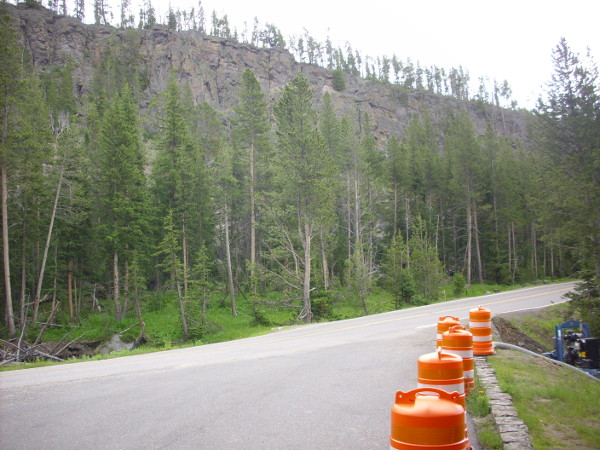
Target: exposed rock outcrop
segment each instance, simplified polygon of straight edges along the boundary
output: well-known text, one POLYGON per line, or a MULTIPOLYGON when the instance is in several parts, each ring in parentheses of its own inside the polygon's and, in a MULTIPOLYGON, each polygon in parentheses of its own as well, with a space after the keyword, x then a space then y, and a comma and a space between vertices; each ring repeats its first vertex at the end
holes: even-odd
POLYGON ((431 93, 408 92, 398 86, 363 79, 346 74, 346 88, 343 92, 334 91, 332 72, 318 66, 295 62, 292 54, 283 48, 263 49, 230 40, 206 36, 196 31, 174 32, 161 25, 147 30, 121 30, 106 26, 87 25, 74 18, 57 15, 48 9, 4 4, 4 7, 14 19, 31 54, 34 66, 40 70, 69 61, 74 64, 72 76, 78 97, 90 92, 94 71, 110 42, 123 42, 137 57, 148 79, 143 91, 142 108, 158 93, 164 90, 170 73, 174 70, 179 80, 190 86, 195 103, 207 102, 217 110, 228 111, 236 105, 242 72, 246 68, 253 69, 270 103, 277 99, 283 86, 299 71, 305 74, 313 86, 316 106, 320 104, 325 93, 329 92, 337 112, 359 118, 358 111, 369 114, 376 138, 381 147, 391 135, 401 138, 411 117, 427 112, 437 125, 447 116, 447 112, 467 108, 478 133, 483 134, 491 122, 497 133, 509 137, 512 141, 528 143, 528 113, 523 111, 503 110, 487 105, 478 105, 431 93))

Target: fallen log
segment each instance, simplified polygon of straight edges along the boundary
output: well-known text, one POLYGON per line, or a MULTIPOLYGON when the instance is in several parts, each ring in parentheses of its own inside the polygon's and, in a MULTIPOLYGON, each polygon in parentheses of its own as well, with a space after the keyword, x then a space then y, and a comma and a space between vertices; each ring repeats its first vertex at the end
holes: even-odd
POLYGON ((63 361, 65 360, 59 357, 40 350, 39 348, 42 344, 31 345, 28 342, 19 340, 20 341, 16 344, 12 342, 0 339, 0 341, 15 350, 12 352, 8 349, 2 349, 2 356, 3 360, 0 365, 3 365, 12 362, 30 361, 41 357, 42 358, 59 361, 63 361))
POLYGON ((55 356, 36 350, 35 353, 36 353, 43 357, 61 362, 64 362, 65 360, 55 356))

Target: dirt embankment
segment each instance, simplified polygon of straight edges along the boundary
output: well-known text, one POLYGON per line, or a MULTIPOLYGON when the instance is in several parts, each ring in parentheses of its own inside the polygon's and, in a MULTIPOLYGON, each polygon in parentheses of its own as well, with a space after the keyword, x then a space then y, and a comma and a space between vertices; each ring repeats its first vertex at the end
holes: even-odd
POLYGON ((553 336, 547 336, 546 342, 546 346, 526 334, 520 329, 519 325, 530 319, 541 318, 544 316, 544 309, 533 309, 535 310, 513 312, 492 316, 492 325, 495 336, 499 341, 518 346, 537 353, 543 353, 549 350, 547 347, 552 341, 553 336))

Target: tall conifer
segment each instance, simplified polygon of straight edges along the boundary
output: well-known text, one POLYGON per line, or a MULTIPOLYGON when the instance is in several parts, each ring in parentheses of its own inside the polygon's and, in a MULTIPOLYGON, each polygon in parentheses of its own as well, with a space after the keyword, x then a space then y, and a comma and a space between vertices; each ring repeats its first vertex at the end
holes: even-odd
POLYGON ((98 198, 99 206, 98 217, 101 233, 108 245, 113 266, 113 298, 115 305, 115 317, 120 320, 126 313, 125 303, 121 299, 120 273, 126 265, 129 252, 138 249, 142 244, 146 232, 147 202, 146 192, 147 186, 144 171, 145 157, 141 141, 137 116, 137 109, 133 102, 130 90, 127 85, 121 93, 116 95, 101 122, 97 168, 98 198))
POLYGON ((266 171, 261 166, 265 156, 270 147, 269 138, 270 125, 268 119, 268 112, 267 105, 259 83, 251 69, 246 69, 242 75, 242 83, 240 89, 240 105, 235 109, 236 115, 234 122, 234 132, 237 144, 245 150, 245 160, 247 157, 247 179, 249 222, 249 247, 250 275, 252 278, 254 268, 257 261, 257 223, 256 192, 261 176, 266 171))
POLYGON ((313 94, 306 77, 299 72, 285 87, 282 95, 275 107, 279 153, 277 160, 277 203, 292 210, 279 219, 285 223, 279 232, 284 234, 291 233, 296 234, 301 251, 296 252, 295 258, 300 259, 302 268, 301 277, 303 308, 298 319, 312 321, 311 296, 312 243, 318 223, 333 213, 333 201, 331 181, 334 173, 333 161, 326 150, 324 141, 317 128, 317 113, 312 107, 313 94))

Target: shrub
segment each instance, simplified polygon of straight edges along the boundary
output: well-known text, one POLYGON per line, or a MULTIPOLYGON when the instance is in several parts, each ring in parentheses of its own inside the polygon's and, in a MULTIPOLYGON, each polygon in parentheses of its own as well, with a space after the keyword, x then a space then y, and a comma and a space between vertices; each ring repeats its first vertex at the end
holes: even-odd
POLYGON ((451 286, 452 284, 452 291, 455 296, 460 296, 463 292, 465 285, 466 281, 462 273, 457 273, 453 276, 451 286))

